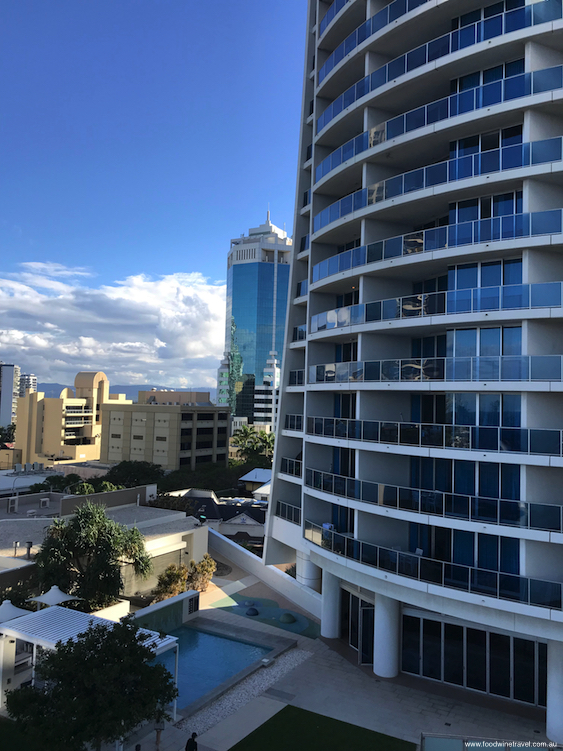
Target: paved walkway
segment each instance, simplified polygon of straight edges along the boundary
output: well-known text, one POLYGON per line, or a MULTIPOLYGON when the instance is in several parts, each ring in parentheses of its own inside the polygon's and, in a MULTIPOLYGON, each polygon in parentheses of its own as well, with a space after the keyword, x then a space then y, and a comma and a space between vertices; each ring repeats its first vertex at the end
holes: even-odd
MULTIPOLYGON (((465 693, 462 698, 443 695, 443 685, 420 684, 420 688, 404 685, 402 681, 379 679, 369 672, 352 664, 323 640, 290 635, 298 641, 298 648, 310 652, 311 656, 247 704, 216 724, 198 737, 198 751, 226 751, 288 704, 416 743, 420 742, 421 732, 498 739, 526 741, 545 741, 545 723, 531 718, 511 704, 504 712, 500 702, 477 694, 474 699, 465 693)), ((211 605, 226 594, 243 591, 276 600, 283 606, 297 609, 246 572, 234 569, 231 574, 221 580, 222 588, 211 590, 201 597, 201 608, 206 610, 205 617, 233 625, 239 624, 259 631, 286 637, 287 632, 270 625, 252 622, 211 605)), ((170 725, 163 734, 160 751, 182 751, 190 733, 189 729, 181 731, 170 725)), ((136 742, 141 742, 141 751, 156 750, 154 730, 151 735, 127 746, 125 751, 134 750, 136 742)), ((294 751, 303 751, 293 742, 294 751)))

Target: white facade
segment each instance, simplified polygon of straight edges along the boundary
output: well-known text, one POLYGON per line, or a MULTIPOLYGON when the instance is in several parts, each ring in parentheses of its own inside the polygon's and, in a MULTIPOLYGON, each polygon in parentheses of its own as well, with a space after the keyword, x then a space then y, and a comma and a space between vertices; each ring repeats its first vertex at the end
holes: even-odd
POLYGON ((37 376, 33 374, 25 374, 21 373, 19 381, 19 397, 25 397, 26 391, 33 392, 33 393, 37 392, 37 376))
POLYGON ((375 0, 309 0, 291 295, 283 361, 280 412, 265 558, 269 565, 296 560, 298 581, 322 592, 322 634, 329 638, 343 638, 380 677, 403 673, 547 709, 547 737, 563 743, 563 598, 563 364, 563 24, 560 0, 527 3, 515 0, 491 4, 398 0, 387 6, 375 0))
POLYGON ((5 427, 16 421, 17 413, 17 400, 19 396, 19 389, 20 369, 18 365, 0 363, 0 426, 5 427))

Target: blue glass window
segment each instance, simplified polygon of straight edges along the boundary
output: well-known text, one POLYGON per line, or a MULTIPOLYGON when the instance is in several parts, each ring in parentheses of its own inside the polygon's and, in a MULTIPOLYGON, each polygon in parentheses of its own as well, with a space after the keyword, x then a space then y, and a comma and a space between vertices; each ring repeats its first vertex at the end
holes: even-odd
POLYGON ((480 329, 480 356, 500 356, 500 328, 492 328, 490 329, 480 329))
POLYGON ((500 426, 500 394, 480 394, 479 401, 479 425, 484 426, 500 426))
POLYGON ((503 355, 521 355, 522 345, 522 331, 521 327, 505 327, 503 330, 503 355))
POLYGON ((504 262, 504 285, 518 284, 522 284, 522 259, 512 259, 504 262))
MULTIPOLYGON (((477 199, 472 199, 470 200, 458 202, 457 222, 460 223, 478 220, 479 205, 477 199)), ((455 220, 450 223, 455 223, 455 220)))
POLYGON ((505 64, 505 77, 509 77, 517 75, 524 73, 524 59, 522 58, 505 64))
POLYGON ((503 67, 504 66, 500 65, 493 68, 483 71, 483 85, 501 80, 503 77, 503 67))
POLYGON ((457 393, 455 396, 455 425, 476 425, 476 393, 457 393))
POLYGON ((516 464, 501 464, 501 498, 509 500, 520 500, 520 466, 516 464))
MULTIPOLYGON (((459 92, 464 91, 478 87, 480 84, 480 72, 476 72, 471 74, 466 75, 459 78, 459 92)), ((502 71, 501 76, 502 78, 502 71)))
POLYGON ((519 125, 508 128, 502 130, 502 147, 505 147, 520 144, 522 143, 522 127, 523 126, 519 125))
POLYGON ((509 215, 514 213, 514 193, 495 195, 493 198, 493 216, 502 216, 509 215))
POLYGON ((494 463, 479 462, 479 495, 488 498, 499 498, 499 465, 494 463))
POLYGON ((477 282, 478 276, 478 268, 477 264, 465 264, 457 266, 456 273, 456 289, 472 289, 478 286, 477 282))
POLYGON ((455 330, 455 357, 474 357, 477 353, 477 329, 469 329, 465 330, 455 330))
POLYGON ((502 283, 502 273, 501 261, 493 262, 481 264, 481 287, 500 286, 502 283))
POLYGON ((470 566, 474 566, 474 533, 460 530, 453 530, 453 562, 461 565, 470 566))
POLYGON ((521 423, 521 394, 503 394, 502 401, 502 423, 504 427, 520 427, 521 423))
POLYGON ((478 537, 478 567, 483 569, 494 570, 494 571, 498 570, 498 546, 499 538, 493 535, 479 534, 478 537))

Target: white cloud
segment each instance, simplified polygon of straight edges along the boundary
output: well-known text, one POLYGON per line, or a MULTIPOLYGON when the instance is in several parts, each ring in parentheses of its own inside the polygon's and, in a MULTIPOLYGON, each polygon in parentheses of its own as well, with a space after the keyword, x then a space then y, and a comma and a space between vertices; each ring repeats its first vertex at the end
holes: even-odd
POLYGON ((225 284, 211 283, 199 273, 175 274, 153 278, 143 275, 132 276, 109 285, 83 287, 91 272, 83 268, 70 269, 57 263, 21 263, 22 271, 11 278, 0 278, 0 360, 19 364, 24 372, 34 372, 42 382, 72 383, 78 370, 103 370, 113 383, 157 383, 161 385, 184 387, 205 385, 214 386, 217 368, 224 348, 225 304, 225 284))

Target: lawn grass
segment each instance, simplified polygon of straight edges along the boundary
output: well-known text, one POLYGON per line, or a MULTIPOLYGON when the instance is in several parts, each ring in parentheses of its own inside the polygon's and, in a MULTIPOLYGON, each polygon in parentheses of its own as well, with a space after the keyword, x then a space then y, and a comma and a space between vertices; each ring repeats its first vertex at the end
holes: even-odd
POLYGON ((410 751, 415 751, 415 744, 295 707, 288 705, 260 727, 234 746, 230 751, 322 751, 410 751))

